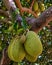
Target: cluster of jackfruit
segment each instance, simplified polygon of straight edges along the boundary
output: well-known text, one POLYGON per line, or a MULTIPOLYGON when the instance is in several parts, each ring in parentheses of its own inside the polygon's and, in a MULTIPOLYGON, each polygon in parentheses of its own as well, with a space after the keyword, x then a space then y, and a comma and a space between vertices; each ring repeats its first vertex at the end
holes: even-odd
POLYGON ((27 35, 23 35, 19 38, 17 37, 19 36, 17 36, 11 40, 11 41, 8 47, 8 55, 10 59, 16 62, 20 62, 25 58, 30 62, 35 62, 36 61, 38 56, 41 54, 43 49, 42 44, 38 36, 35 32, 31 31, 29 31, 25 34, 27 35))
POLYGON ((37 13, 38 14, 44 11, 45 10, 45 6, 43 2, 39 1, 40 2, 36 1, 35 0, 33 7, 33 11, 37 13))

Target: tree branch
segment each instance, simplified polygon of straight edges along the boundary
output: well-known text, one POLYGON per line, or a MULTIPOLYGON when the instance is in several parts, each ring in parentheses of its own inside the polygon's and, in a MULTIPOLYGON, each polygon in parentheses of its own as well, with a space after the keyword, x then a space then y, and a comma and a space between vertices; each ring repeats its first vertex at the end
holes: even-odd
MULTIPOLYGON (((52 22, 52 6, 50 7, 46 10, 37 18, 30 17, 26 17, 27 24, 31 26, 31 29, 29 30, 32 30, 36 32, 37 34, 45 25, 46 27, 51 20, 52 22)), ((17 18, 17 20, 21 22, 21 16, 18 15, 17 18)))
POLYGON ((45 11, 37 18, 36 19, 34 18, 26 18, 28 24, 31 25, 31 30, 32 30, 38 33, 44 26, 48 25, 49 22, 52 21, 52 6, 50 7, 45 11))
POLYGON ((10 62, 11 61, 8 57, 7 53, 7 49, 6 48, 3 50, 2 57, 0 65, 8 65, 10 62))
POLYGON ((0 10, 0 15, 5 15, 3 16, 9 17, 9 14, 5 11, 1 9, 0 10))
MULTIPOLYGON (((20 4, 20 0, 14 0, 14 1, 19 9, 20 9, 21 14, 23 14, 23 12, 32 13, 30 14, 35 15, 33 16, 37 18, 38 17, 35 12, 33 12, 30 8, 22 7, 21 2, 20 4)), ((33 6, 33 3, 32 4, 33 6)))
POLYGON ((31 5, 30 7, 31 11, 35 0, 33 0, 31 5))

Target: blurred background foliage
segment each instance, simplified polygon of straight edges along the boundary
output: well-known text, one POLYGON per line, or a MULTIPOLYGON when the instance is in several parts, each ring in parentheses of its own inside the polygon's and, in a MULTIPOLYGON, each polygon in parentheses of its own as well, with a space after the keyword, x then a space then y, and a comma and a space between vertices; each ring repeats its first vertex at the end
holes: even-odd
MULTIPOLYGON (((43 28, 38 34, 42 42, 44 48, 42 53, 38 58, 36 62, 32 63, 28 62, 25 58, 21 63, 16 63, 12 61, 8 64, 11 65, 52 65, 52 23, 51 21, 48 25, 48 26, 43 27, 43 28)), ((0 22, 0 61, 2 57, 2 52, 5 47, 8 46, 9 43, 11 38, 16 34, 16 28, 20 34, 20 31, 23 31, 23 27, 18 28, 20 27, 19 26, 16 22, 13 21, 16 21, 15 18, 15 12, 13 13, 12 11, 12 15, 14 15, 13 19, 14 18, 12 21, 14 22, 11 22, 11 24, 3 23, 5 22, 0 22), (16 26, 16 24, 17 24, 17 25, 16 26), (22 28, 22 29, 21 30, 21 28, 22 28)), ((46 9, 51 6, 52 6, 52 0, 37 0, 38 3, 40 1, 44 3, 46 9)), ((29 7, 32 2, 32 0, 20 0, 23 7, 29 7)), ((7 11, 6 7, 5 7, 3 2, 1 1, 3 0, 0 0, 0 9, 7 11)), ((7 16, 0 15, 0 21, 2 19, 3 21, 6 17, 7 16)), ((24 13, 24 16, 29 16, 29 14, 28 13, 24 13)), ((19 9, 16 10, 19 11, 19 9)), ((41 13, 42 13, 42 12, 41 11, 41 13)), ((41 14, 40 13, 40 15, 41 15, 41 14)), ((22 17, 22 19, 23 19, 23 18, 22 17)), ((25 25, 25 24, 24 23, 24 25, 25 25)), ((6 60, 7 60, 7 59, 6 58, 6 60)))

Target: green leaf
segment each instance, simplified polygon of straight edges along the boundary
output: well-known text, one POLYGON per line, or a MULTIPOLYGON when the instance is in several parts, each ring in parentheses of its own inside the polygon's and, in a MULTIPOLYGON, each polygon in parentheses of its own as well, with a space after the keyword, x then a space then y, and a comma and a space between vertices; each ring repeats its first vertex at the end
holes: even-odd
POLYGON ((18 27, 18 23, 16 21, 14 24, 14 30, 17 31, 18 27))
POLYGON ((24 29, 27 29, 28 27, 26 20, 24 16, 22 16, 22 20, 21 24, 24 29))

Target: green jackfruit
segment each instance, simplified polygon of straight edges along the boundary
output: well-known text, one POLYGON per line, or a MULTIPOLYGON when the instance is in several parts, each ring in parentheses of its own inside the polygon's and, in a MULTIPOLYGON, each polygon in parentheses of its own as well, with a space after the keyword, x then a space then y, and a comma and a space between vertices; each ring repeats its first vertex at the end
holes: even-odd
MULTIPOLYGON (((8 47, 8 57, 12 60, 14 60, 12 56, 11 58, 12 54, 11 56, 11 51, 12 43, 10 43, 8 47)), ((11 42, 12 42, 12 41, 11 40, 11 42)))
POLYGON ((26 40, 24 44, 25 49, 28 54, 32 56, 37 56, 41 54, 43 49, 42 44, 38 36, 35 32, 31 31, 29 31, 28 33, 27 31, 26 40))
POLYGON ((38 10, 38 2, 36 0, 33 6, 33 10, 36 11, 38 10))
POLYGON ((16 62, 19 62, 23 60, 25 56, 25 52, 23 46, 20 42, 18 38, 17 40, 17 37, 13 39, 9 45, 8 50, 8 55, 10 59, 16 62))

